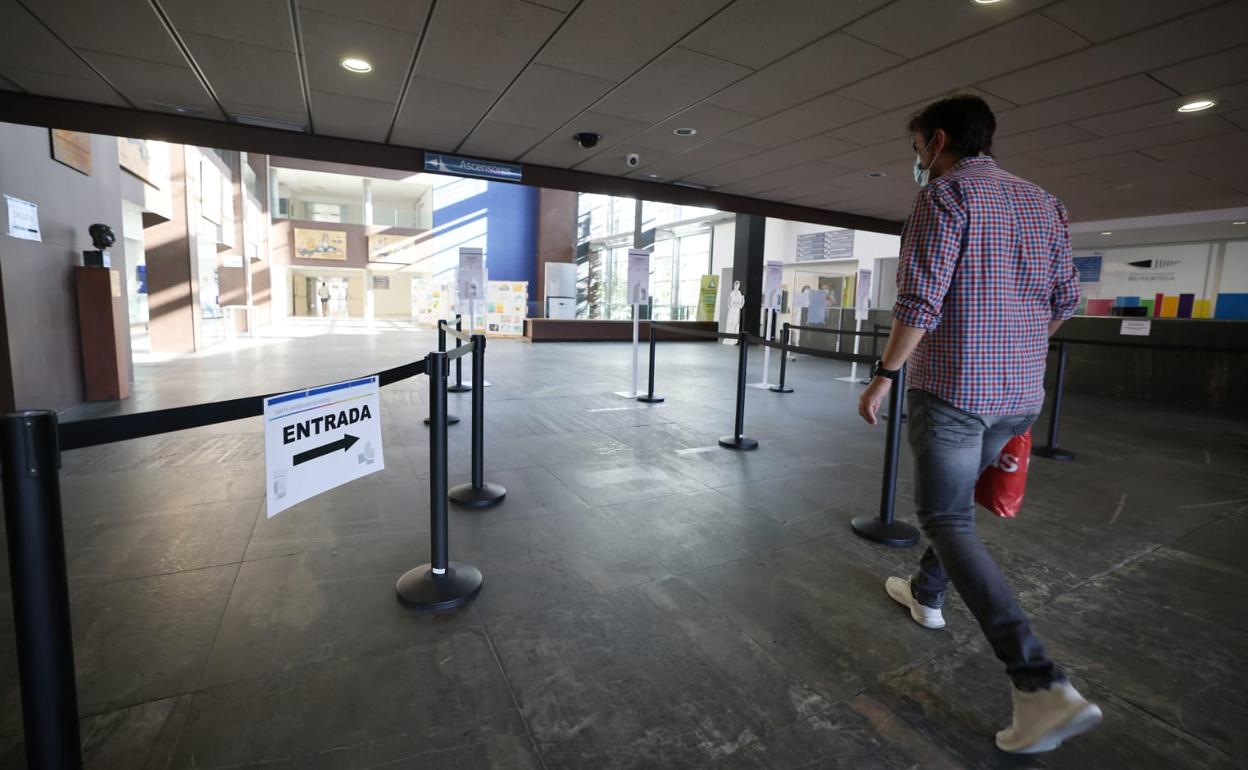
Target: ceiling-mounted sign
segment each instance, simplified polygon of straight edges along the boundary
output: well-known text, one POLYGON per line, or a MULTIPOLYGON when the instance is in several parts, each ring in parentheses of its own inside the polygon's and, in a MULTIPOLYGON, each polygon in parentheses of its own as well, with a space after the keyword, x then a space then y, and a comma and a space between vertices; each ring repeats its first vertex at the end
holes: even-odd
POLYGON ((520 183, 522 176, 522 167, 518 165, 460 156, 439 153, 425 152, 424 170, 433 173, 475 177, 520 183))
POLYGON ((379 382, 376 376, 266 398, 264 407, 267 514, 269 518, 305 500, 353 480, 384 469, 384 461, 379 406, 379 382))

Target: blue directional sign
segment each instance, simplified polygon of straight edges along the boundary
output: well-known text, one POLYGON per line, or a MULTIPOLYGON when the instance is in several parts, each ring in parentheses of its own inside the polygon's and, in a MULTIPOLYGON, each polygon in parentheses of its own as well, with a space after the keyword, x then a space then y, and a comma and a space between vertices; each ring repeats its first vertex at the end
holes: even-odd
POLYGON ((454 155, 426 152, 424 162, 424 170, 433 173, 485 178, 513 182, 520 182, 522 177, 522 166, 515 164, 510 164, 454 155))

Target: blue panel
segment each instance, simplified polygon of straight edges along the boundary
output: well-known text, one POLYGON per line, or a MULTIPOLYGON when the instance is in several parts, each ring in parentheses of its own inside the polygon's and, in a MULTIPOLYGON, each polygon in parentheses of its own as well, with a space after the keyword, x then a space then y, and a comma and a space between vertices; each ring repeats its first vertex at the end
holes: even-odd
POLYGON ((1103 260, 1101 255, 1091 255, 1089 256, 1077 256, 1073 258, 1074 263, 1079 275, 1079 281, 1082 283, 1099 283, 1100 281, 1103 260))
POLYGON ((1137 296, 1120 296, 1116 298, 1114 305, 1118 307, 1138 307, 1140 304, 1140 298, 1137 296))
POLYGON ((1214 316, 1216 319, 1243 320, 1248 320, 1248 293, 1220 293, 1217 298, 1214 316))
MULTIPOLYGON (((437 228, 459 221, 459 225, 478 233, 481 218, 485 220, 486 243, 485 251, 489 280, 528 281, 531 299, 536 288, 537 228, 539 190, 533 187, 495 182, 486 182, 484 191, 444 207, 436 208, 433 214, 433 226, 437 228)), ((442 237, 449 243, 455 243, 454 228, 444 232, 442 237)), ((536 308, 532 298, 529 310, 531 316, 536 308)))

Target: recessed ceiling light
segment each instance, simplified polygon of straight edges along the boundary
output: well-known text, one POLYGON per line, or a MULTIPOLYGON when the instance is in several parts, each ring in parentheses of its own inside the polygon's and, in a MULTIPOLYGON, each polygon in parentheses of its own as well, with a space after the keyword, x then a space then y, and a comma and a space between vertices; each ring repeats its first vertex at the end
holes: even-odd
POLYGON ((1104 231, 1100 233, 1103 236, 1108 236, 1113 234, 1112 231, 1104 231))
POLYGON ((865 174, 866 178, 871 179, 880 179, 885 177, 886 173, 882 171, 872 171, 865 174))
POLYGON ((994 4, 1001 1, 999 0, 972 0, 976 4, 983 5, 987 5, 994 4))
POLYGON ((653 173, 649 173, 648 175, 647 173, 648 178, 653 179, 661 179, 665 178, 661 175, 653 173))
POLYGON ((697 129, 689 127, 683 127, 681 128, 677 128, 673 130, 673 134, 684 137, 689 137, 697 134, 697 129))
POLYGON ((1203 111, 1213 107, 1217 104, 1214 100, 1206 99, 1202 99, 1187 103, 1179 107, 1177 111, 1183 113, 1187 113, 1203 111))
POLYGON ((1248 220, 1239 220, 1241 221, 1235 221, 1231 223, 1234 225, 1243 225, 1248 224, 1248 220))
POLYGON ((340 60, 340 66, 344 69, 350 72, 360 74, 371 72, 373 69, 372 65, 368 61, 358 58, 347 57, 340 60))

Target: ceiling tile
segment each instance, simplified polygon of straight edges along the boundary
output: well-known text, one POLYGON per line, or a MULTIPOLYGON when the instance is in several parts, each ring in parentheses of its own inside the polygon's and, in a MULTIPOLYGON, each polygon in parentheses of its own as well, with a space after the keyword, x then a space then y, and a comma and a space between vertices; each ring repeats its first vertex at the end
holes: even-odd
POLYGON ((1231 151, 1248 152, 1248 132, 1239 131, 1215 137, 1151 147, 1142 150, 1146 155, 1161 160, 1172 160, 1231 151))
POLYGON ((751 116, 704 103, 695 106, 652 127, 636 137, 637 143, 674 154, 682 152, 695 146, 699 143, 722 135, 755 119, 751 116), (678 136, 672 133, 676 128, 691 127, 698 131, 697 135, 692 137, 678 136))
POLYGON ((488 117, 493 121, 549 130, 554 130, 587 107, 610 89, 613 84, 609 81, 544 65, 535 64, 528 67, 499 101, 488 117))
POLYGON ((93 75, 88 79, 22 69, 7 68, 3 71, 12 81, 26 91, 39 95, 121 106, 131 106, 105 82, 93 75))
POLYGON ((339 0, 298 0, 301 8, 365 22, 384 28, 411 33, 419 35, 423 29, 431 0, 353 0, 346 2, 339 0))
POLYGON ((1155 127, 1032 153, 1036 156, 1056 162, 1075 161, 1129 151, 1205 137, 1211 137, 1235 131, 1235 127, 1222 120, 1199 120, 1177 124, 1155 127))
POLYGON ((907 161, 913 159, 913 152, 906 141, 900 139, 869 147, 861 148, 831 157, 828 161, 843 167, 853 169, 872 169, 890 164, 907 161))
POLYGON ((998 114, 998 137, 1062 123, 1086 117, 1103 114, 1156 102, 1174 96, 1169 89, 1146 76, 1141 75, 1097 86, 1008 110, 998 114))
POLYGON ((1111 136, 1141 129, 1168 124, 1218 119, 1216 109, 1203 113, 1186 114, 1177 112, 1176 108, 1181 100, 1170 99, 1165 101, 1076 121, 1073 125, 1099 136, 1111 136))
POLYGON ((228 101, 223 99, 222 103, 229 115, 272 119, 300 125, 306 129, 308 118, 306 110, 302 109, 296 110, 287 110, 277 109, 268 105, 258 105, 241 102, 228 101))
POLYGON ((902 62, 901 57, 838 32, 820 40, 750 76, 710 99, 713 104, 762 117, 792 106, 902 62))
POLYGON ((33 70, 73 78, 98 81, 97 75, 68 47, 62 43, 29 13, 15 2, 0 2, 0 70, 33 70))
POLYGON ((183 38, 194 59, 221 100, 269 105, 279 110, 302 111, 304 107, 296 55, 292 52, 245 44, 188 32, 183 34, 183 38), (264 73, 264 77, 257 77, 255 73, 264 73))
MULTIPOLYGON (((1030 15, 1010 22, 840 90, 838 94, 886 109, 892 109, 947 91, 951 83, 971 83, 1022 67, 1087 46, 1086 41, 1047 18, 1037 15, 1030 15)), ((1009 94, 996 89, 986 89, 1017 103, 1009 94)))
POLYGON ((650 166, 646 166, 646 171, 670 178, 678 178, 758 153, 760 148, 719 138, 705 143, 684 152, 666 158, 650 166))
POLYGON ((540 142, 548 134, 544 130, 506 124, 484 119, 458 149, 460 153, 500 160, 513 160, 540 142))
POLYGON ((396 101, 408 72, 418 38, 415 34, 385 28, 353 19, 303 9, 300 14, 305 56, 305 62, 310 89, 377 101, 396 101), (371 73, 358 74, 345 71, 338 62, 345 57, 357 57, 368 61, 375 67, 371 73))
POLYGON ((185 65, 185 59, 147 0, 111 0, 107 2, 66 2, 62 0, 26 0, 25 4, 63 40, 75 49, 87 49, 176 65, 185 65))
POLYGON ((982 5, 963 0, 899 0, 848 26, 846 32, 911 59, 1008 21, 1043 6, 1047 0, 1014 0, 1010 2, 982 5))
POLYGON ((411 130, 459 136, 456 145, 470 132, 497 98, 494 93, 420 77, 413 77, 410 82, 401 113, 395 123, 411 130))
POLYGON ((417 74, 445 82, 457 83, 498 93, 503 92, 564 19, 564 13, 519 0, 455 0, 437 4, 424 41, 416 70, 417 74))
POLYGON ((1036 158, 1041 161, 1033 168, 1029 168, 1026 176, 1043 185, 1047 181, 1103 171, 1130 167, 1142 168, 1156 161, 1138 152, 1123 152, 1116 154, 1064 163, 1046 162, 1036 156, 1024 156, 1030 158, 1036 158))
POLYGON ((457 145, 463 138, 461 134, 449 134, 426 131, 418 129, 395 126, 390 135, 389 144, 443 152, 454 152, 457 145))
POLYGON ((738 0, 681 41, 683 46, 752 68, 758 69, 814 41, 873 9, 885 4, 888 0, 839 0, 833 3, 826 0, 738 0))
POLYGON ((1111 80, 1158 68, 1243 42, 1243 30, 1248 27, 1248 3, 1232 2, 1120 38, 1007 75, 982 83, 981 88, 1020 104, 1024 104, 1111 80))
POLYGON ((192 32, 244 43, 287 51, 295 51, 289 0, 214 0, 210 4, 199 0, 160 0, 160 4, 180 34, 192 32))
POLYGON ((1203 90, 1242 80, 1248 72, 1248 46, 1242 46, 1155 71, 1150 75, 1183 95, 1194 95, 1203 90))
POLYGON ((1098 0, 1091 2, 1084 0, 1066 0, 1044 9, 1042 13, 1094 42, 1100 42, 1168 20, 1214 4, 1221 0, 1098 0))
POLYGON ((993 156, 1006 157, 1081 142, 1096 138, 1096 134, 1083 129, 1068 125, 1053 126, 1015 134, 995 140, 993 144, 993 156))
MULTIPOLYGON (((913 115, 935 99, 926 99, 889 112, 877 114, 873 116, 833 130, 830 135, 861 145, 873 145, 888 141, 910 141, 905 128, 913 115)), ((960 94, 973 94, 982 97, 992 110, 998 114, 1013 107, 1011 103, 972 88, 964 88, 942 94, 935 98, 960 94)))
MULTIPOLYGON (((634 171, 634 167, 630 167, 625 160, 630 153, 635 153, 640 156, 642 165, 660 161, 671 154, 636 145, 626 141, 607 150, 586 161, 575 166, 576 170, 619 176, 629 175, 634 171)), ((651 178, 647 176, 656 172, 648 171, 645 178, 651 178)))
POLYGON ((716 188, 718 190, 743 195, 756 195, 763 192, 802 183, 818 180, 822 182, 835 174, 842 172, 843 168, 819 162, 799 164, 745 180, 716 188))
POLYGON ((627 3, 616 0, 584 0, 538 56, 537 62, 618 82, 624 80, 703 21, 727 4, 728 0, 631 0, 627 3))
POLYGON ((603 153, 633 136, 646 127, 645 123, 599 113, 587 112, 577 117, 557 132, 550 135, 520 159, 529 162, 570 167, 603 153), (588 131, 600 134, 602 138, 594 148, 583 148, 572 139, 575 133, 588 131))
POLYGON ((851 123, 878 112, 875 108, 834 95, 828 94, 761 120, 735 132, 729 137, 736 141, 768 147, 781 145, 851 123))
POLYGON ((1223 113, 1222 118, 1230 122, 1240 128, 1248 129, 1248 109, 1241 109, 1231 112, 1223 113))
POLYGON ((702 178, 714 184, 725 184, 753 178, 780 169, 788 168, 799 163, 816 161, 851 149, 853 145, 838 139, 827 136, 814 136, 791 144, 764 151, 741 160, 736 160, 705 171, 701 174, 702 178))
POLYGON ((15 83, 0 75, 0 89, 8 91, 19 91, 24 90, 15 83))
POLYGON ((658 122, 749 74, 750 69, 679 47, 674 47, 617 87, 593 106, 596 111, 651 122, 658 122))
POLYGON ((393 117, 394 103, 313 90, 310 94, 314 133, 377 142, 385 141, 393 117))
POLYGON ((525 0, 529 3, 565 13, 572 11, 581 0, 525 0))
POLYGON ((89 50, 81 50, 82 55, 108 79, 116 88, 140 109, 153 109, 170 110, 175 107, 183 107, 198 112, 198 116, 220 119, 225 118, 186 63, 176 66, 89 50))

